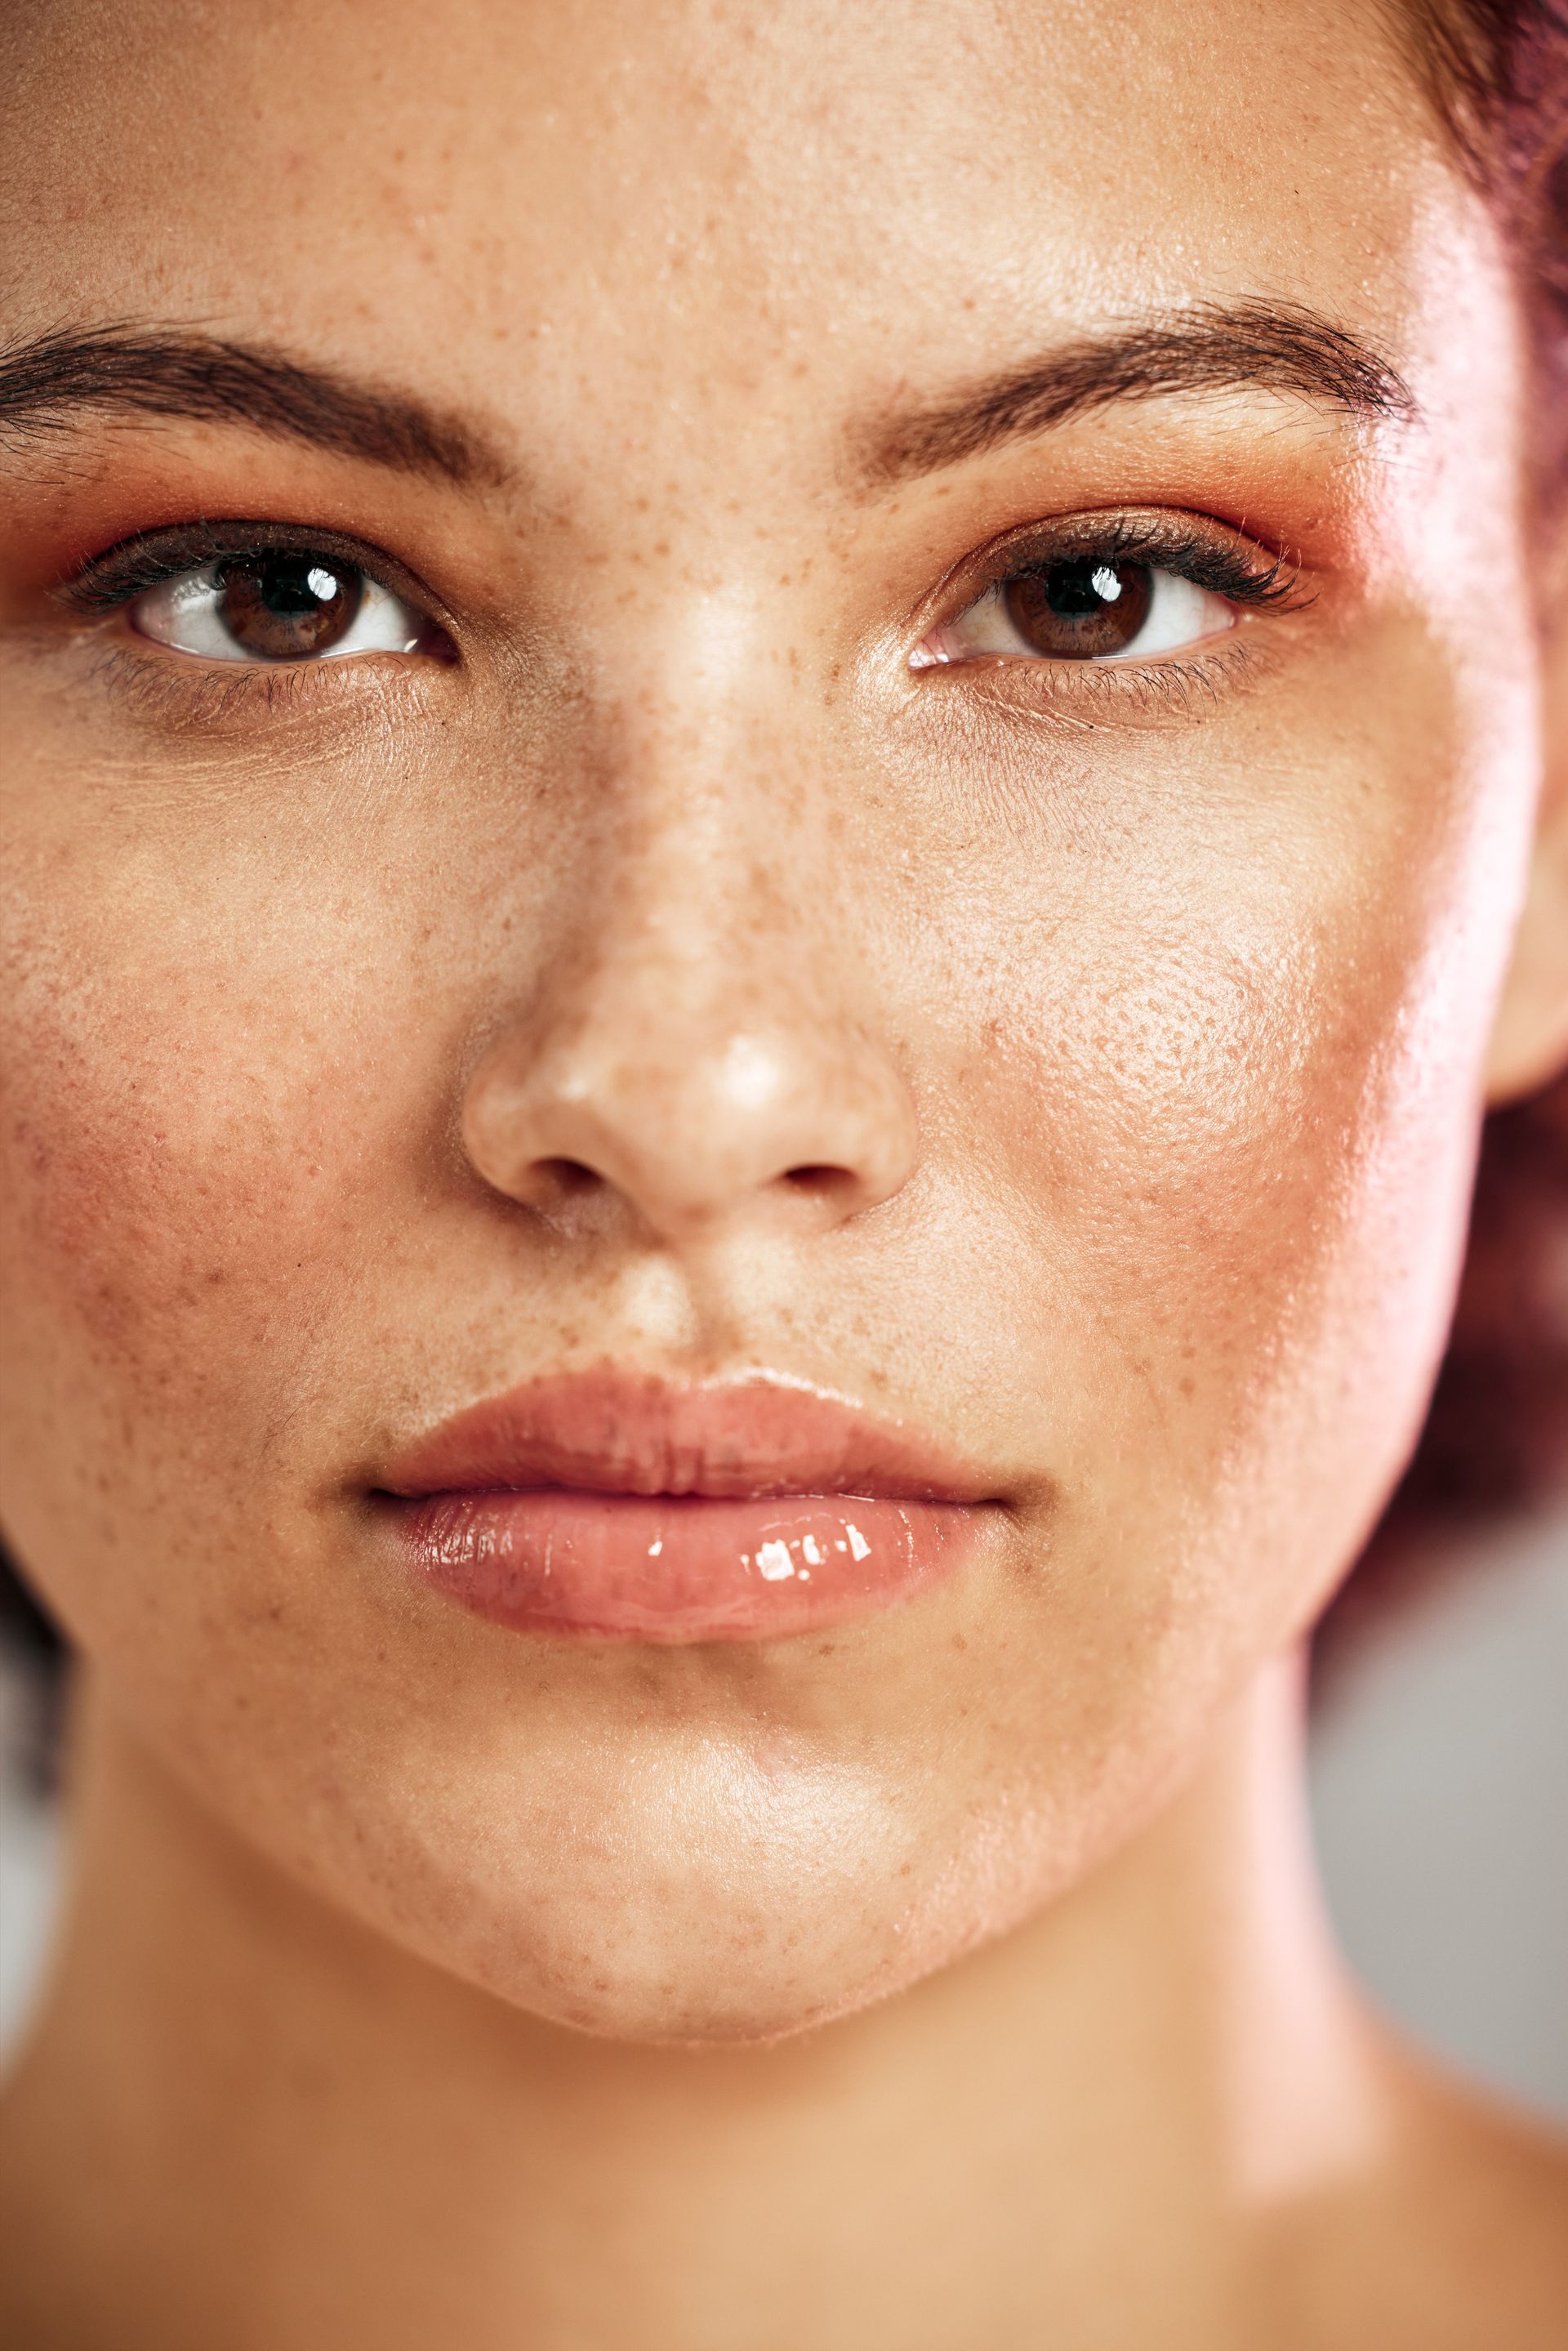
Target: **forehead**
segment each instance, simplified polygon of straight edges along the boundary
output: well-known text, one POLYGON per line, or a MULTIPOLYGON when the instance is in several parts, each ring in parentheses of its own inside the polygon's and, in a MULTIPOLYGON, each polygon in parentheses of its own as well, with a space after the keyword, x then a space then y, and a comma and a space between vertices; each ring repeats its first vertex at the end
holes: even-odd
POLYGON ((887 389, 929 362, 950 371, 1155 304, 1260 295, 1302 299, 1395 342, 1411 298, 1410 246, 1441 163, 1419 96, 1374 0, 685 0, 382 1, 373 12, 312 0, 215 10, 194 0, 46 0, 12 16, 0 120, 9 192, 0 201, 17 329, 140 314, 258 335, 452 399, 518 409, 547 434, 551 406, 627 398, 701 429, 713 403, 848 374, 887 389))

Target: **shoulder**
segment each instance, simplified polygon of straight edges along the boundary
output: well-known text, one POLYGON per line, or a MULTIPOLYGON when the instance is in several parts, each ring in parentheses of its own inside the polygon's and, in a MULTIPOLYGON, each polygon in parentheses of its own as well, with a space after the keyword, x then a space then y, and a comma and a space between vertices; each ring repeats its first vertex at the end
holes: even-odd
POLYGON ((1390 2133, 1385 2158, 1366 2184, 1342 2209, 1334 2269, 1341 2323, 1326 2338, 1359 2347, 1375 2339, 1385 2351, 1563 2351, 1568 2344, 1568 2137, 1403 2056, 1391 2064, 1390 2133))

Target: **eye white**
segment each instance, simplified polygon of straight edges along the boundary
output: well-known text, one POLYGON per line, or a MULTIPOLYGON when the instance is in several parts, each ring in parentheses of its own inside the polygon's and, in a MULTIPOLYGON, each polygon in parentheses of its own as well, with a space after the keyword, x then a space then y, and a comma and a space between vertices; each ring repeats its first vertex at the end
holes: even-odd
POLYGON ((1235 608, 1222 597, 1174 572, 1150 567, 1150 607, 1136 636, 1116 653, 1077 656, 1046 653, 1025 639, 1008 612, 1004 581, 996 582, 962 613, 928 638, 910 661, 918 668, 990 655, 1078 667, 1149 658, 1183 648, 1234 628, 1237 617, 1235 608))
MULTIPOLYGON (((222 619, 223 590, 219 575, 222 562, 215 561, 160 583, 136 597, 130 611, 136 632, 171 648, 206 659, 274 667, 288 664, 265 660, 238 643, 222 619)), ((342 638, 320 652, 300 653, 299 664, 372 652, 410 653, 416 650, 425 625, 422 616, 367 573, 361 572, 360 603, 342 638)), ((322 595, 329 593, 334 574, 324 564, 320 582, 307 575, 322 595)))

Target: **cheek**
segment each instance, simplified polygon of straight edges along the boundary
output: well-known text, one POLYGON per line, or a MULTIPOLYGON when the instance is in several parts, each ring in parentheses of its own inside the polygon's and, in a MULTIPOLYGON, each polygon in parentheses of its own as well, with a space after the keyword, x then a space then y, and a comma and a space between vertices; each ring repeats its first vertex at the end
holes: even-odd
MULTIPOLYGON (((1046 1375, 1063 1419, 1064 1484, 1082 1498, 1085 1554, 1118 1561, 1105 1586, 1108 1614, 1188 1606, 1179 1640, 1243 1643, 1251 1655, 1299 1627, 1360 1541, 1400 1466, 1441 1346, 1476 1129, 1476 1072, 1508 930, 1496 872, 1463 812, 1369 759, 1392 814, 1339 847, 1303 823, 1293 841, 1220 843, 1206 867, 1179 844, 1058 929, 1049 968, 1020 957, 1009 967, 980 1082, 979 1118, 1006 1146, 1037 1219, 1039 1259, 1055 1316, 1046 1375)), ((1317 777, 1327 804, 1356 805, 1344 779, 1317 777)))
POLYGON ((1140 1331, 1148 1344, 1176 1335, 1204 1379, 1214 1379, 1237 1344, 1274 1320, 1282 1283, 1299 1282, 1325 1238, 1328 1200, 1340 1181, 1376 1014, 1371 1007, 1363 1034, 1342 1005, 1330 1021, 1315 1003, 1311 958, 1281 943, 1258 943, 1258 953, 1208 938, 1147 941, 1127 979, 1108 989, 1086 972, 1079 1012, 1067 1014, 1052 1043, 1050 1078, 1091 1144, 1087 1154, 1052 1139, 1045 1180, 1062 1207, 1082 1289, 1118 1327, 1140 1331))
POLYGON ((233 1311, 215 1293, 228 1290, 243 1263, 249 1289, 286 1249, 302 1171, 296 1143, 268 1119, 243 1075, 244 1024, 229 1041, 213 1037, 211 1007, 199 1034, 180 1021, 178 1004, 151 987, 117 1012, 93 1002, 57 998, 12 1027, 12 1180, 28 1234, 22 1281, 44 1289, 124 1376, 169 1375, 192 1333, 233 1311), (269 1228, 274 1239, 256 1262, 255 1243, 269 1228))
POLYGON ((3 1250, 5 1310, 26 1378, 8 1383, 6 1512, 26 1554, 36 1524, 45 1581, 63 1528, 79 1524, 82 1501, 113 1493, 114 1508, 93 1506, 88 1550, 151 1511, 172 1533, 193 1519, 239 1473, 267 1474, 308 1374, 312 1331, 355 1279, 355 1138, 365 1131, 363 1084, 340 1040, 352 1032, 353 1001, 333 1010, 342 1029, 324 1034, 275 971, 267 985, 238 986, 205 942, 160 959, 143 936, 72 953, 40 925, 13 931, 18 977, 5 1011, 4 1179, 10 1206, 3 1250))

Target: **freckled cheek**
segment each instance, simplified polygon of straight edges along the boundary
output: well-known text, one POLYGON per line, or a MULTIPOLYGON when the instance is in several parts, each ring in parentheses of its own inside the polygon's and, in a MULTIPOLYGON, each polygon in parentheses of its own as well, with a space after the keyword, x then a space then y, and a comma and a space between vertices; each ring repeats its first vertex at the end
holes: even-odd
POLYGON ((1341 1247, 1366 1105, 1368 1072, 1398 1014, 1399 976, 1389 972, 1355 995, 1324 996, 1308 957, 1282 949, 1251 956, 1178 940, 1137 955, 1085 963, 1075 983, 1031 1007, 1021 989, 1014 1007, 1031 1017, 994 1061, 998 1074, 991 1115, 1025 1143, 1027 1187, 1042 1213, 1054 1276, 1072 1305, 1083 1349, 1111 1378, 1132 1382, 1147 1409, 1209 1420, 1218 1443, 1282 1330, 1341 1247))
POLYGON ((332 1055, 318 1046, 294 1069, 277 1066, 277 1009, 200 1031, 178 1009, 125 991, 137 1010, 110 1016, 89 1003, 57 1000, 6 1036, 5 1196, 15 1204, 5 1292, 62 1392, 80 1390, 142 1449, 150 1422, 189 1454, 209 1440, 226 1460, 258 1443, 286 1395, 322 1307, 328 1225, 343 1212, 331 1161, 352 1133, 357 1106, 347 1085, 333 1086, 332 1055))

